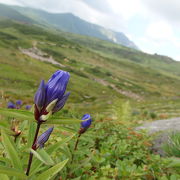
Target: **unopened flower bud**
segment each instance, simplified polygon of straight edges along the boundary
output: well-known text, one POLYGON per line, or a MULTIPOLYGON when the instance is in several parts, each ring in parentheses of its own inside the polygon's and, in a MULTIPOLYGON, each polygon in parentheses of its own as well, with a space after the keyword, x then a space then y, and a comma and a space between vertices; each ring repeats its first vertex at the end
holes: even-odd
POLYGON ((82 118, 83 122, 81 124, 80 131, 79 129, 79 134, 81 134, 85 132, 90 126, 92 122, 92 119, 90 115, 89 114, 85 114, 85 116, 84 114, 82 118))
POLYGON ((36 150, 39 146, 39 148, 43 148, 45 143, 47 142, 54 128, 55 127, 52 127, 50 128, 38 137, 36 142, 35 145, 36 146, 35 148, 36 150))

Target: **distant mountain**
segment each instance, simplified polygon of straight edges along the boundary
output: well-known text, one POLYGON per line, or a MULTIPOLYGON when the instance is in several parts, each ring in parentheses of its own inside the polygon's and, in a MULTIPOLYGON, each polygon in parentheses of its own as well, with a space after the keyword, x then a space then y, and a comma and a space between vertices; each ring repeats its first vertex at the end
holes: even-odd
POLYGON ((20 21, 28 23, 39 24, 53 27, 60 30, 67 32, 94 37, 104 40, 123 45, 131 48, 138 49, 136 45, 131 41, 121 32, 116 32, 105 28, 98 25, 93 24, 81 19, 78 17, 70 13, 49 13, 45 11, 42 10, 25 7, 13 6, 9 6, 1 4, 0 5, 0 16, 8 17, 9 18, 20 21))
POLYGON ((50 13, 40 10, 28 8, 22 8, 18 7, 17 10, 25 15, 26 15, 39 21, 39 23, 46 23, 66 32, 68 32, 95 37, 100 39, 109 41, 129 47, 137 49, 137 46, 124 35, 123 33, 119 32, 115 32, 111 30, 105 28, 98 25, 93 24, 83 20, 76 16, 70 13, 56 14, 50 13))
POLYGON ((34 21, 30 18, 13 9, 13 8, 10 7, 12 6, 3 5, 5 4, 0 4, 0 17, 13 19, 14 20, 23 22, 28 23, 35 23, 35 21, 34 21))

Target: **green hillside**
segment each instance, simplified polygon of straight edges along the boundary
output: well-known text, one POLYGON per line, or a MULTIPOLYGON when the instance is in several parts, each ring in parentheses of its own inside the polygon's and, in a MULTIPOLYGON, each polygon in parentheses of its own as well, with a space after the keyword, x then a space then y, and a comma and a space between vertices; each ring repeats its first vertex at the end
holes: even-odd
POLYGON ((36 23, 46 26, 56 28, 63 31, 73 33, 94 37, 112 42, 119 44, 121 44, 125 46, 137 49, 137 47, 132 41, 128 39, 126 35, 121 32, 116 32, 103 27, 86 21, 70 13, 51 13, 38 9, 30 8, 28 7, 10 6, 9 7, 25 16, 26 16, 36 21, 36 23))
POLYGON ((94 39, 85 36, 81 36, 73 34, 64 34, 62 31, 61 34, 65 36, 70 40, 77 43, 87 47, 103 56, 118 60, 119 61, 129 61, 137 63, 153 69, 161 70, 168 73, 180 76, 180 62, 176 61, 169 57, 156 54, 152 55, 136 50, 124 47, 120 45, 110 43, 106 41, 99 40, 94 38, 94 39))
MULTIPOLYGON (((130 180, 146 179, 153 180, 176 180, 180 178, 179 171, 179 139, 174 139, 167 147, 171 155, 167 157, 161 157, 153 146, 155 135, 150 135, 143 131, 138 131, 134 129, 145 121, 151 121, 157 119, 165 119, 171 117, 180 117, 180 92, 179 63, 172 60, 167 57, 147 54, 93 38, 89 38, 61 32, 54 29, 43 28, 39 26, 0 18, 0 126, 1 130, 0 153, 0 179, 22 179, 27 180, 62 179, 70 180, 74 179, 89 180, 101 179, 130 180), (34 120, 33 107, 29 110, 25 110, 25 105, 33 103, 34 95, 42 79, 46 81, 58 69, 68 71, 71 77, 67 88, 71 93, 64 108, 51 116, 53 101, 48 106, 36 104, 40 111, 36 110, 34 114, 39 117, 34 120), (15 103, 18 99, 23 101, 22 107, 15 109, 6 108, 9 101, 15 103), (134 57, 140 60, 135 62, 134 57)), ((46 90, 45 101, 48 96, 46 90)))
POLYGON ((8 18, 18 21, 26 23, 35 23, 35 21, 31 20, 33 19, 26 17, 28 16, 25 16, 17 11, 13 9, 9 6, 8 5, 0 4, 0 17, 8 18))
MULTIPOLYGON (((125 99, 134 102, 144 102, 157 100, 161 102, 164 99, 171 101, 173 97, 177 100, 180 94, 179 95, 180 82, 178 74, 178 70, 173 74, 170 70, 173 67, 169 66, 169 73, 162 71, 158 71, 162 68, 154 68, 157 63, 167 64, 158 57, 146 54, 126 48, 94 39, 89 38, 87 44, 83 38, 81 40, 73 39, 73 36, 66 36, 60 33, 53 33, 36 26, 28 25, 2 19, 0 22, 0 49, 1 53, 0 60, 0 77, 1 79, 0 84, 2 95, 8 99, 12 99, 22 98, 26 101, 32 103, 34 93, 41 79, 47 79, 53 72, 59 68, 70 72, 71 78, 68 89, 73 92, 69 101, 72 107, 84 111, 88 110, 94 113, 108 111, 108 108, 112 106, 115 100, 125 99), (115 54, 112 53, 118 49, 124 52, 135 53, 145 60, 148 56, 153 62, 151 67, 145 66, 147 62, 134 62, 127 57, 125 58, 119 57, 115 54), (41 51, 45 54, 39 56, 49 59, 51 55, 55 61, 61 64, 61 66, 55 65, 48 62, 41 62, 36 58, 22 53, 23 49, 32 53, 35 51, 41 51)), ((177 62, 172 61, 174 64, 177 62)))

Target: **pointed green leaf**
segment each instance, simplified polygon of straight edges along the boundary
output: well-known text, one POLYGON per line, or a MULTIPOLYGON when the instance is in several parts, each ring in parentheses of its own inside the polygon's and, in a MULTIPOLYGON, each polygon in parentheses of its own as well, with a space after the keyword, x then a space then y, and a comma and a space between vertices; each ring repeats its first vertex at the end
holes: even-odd
POLYGON ((72 156, 68 153, 70 152, 68 152, 63 148, 59 148, 59 152, 63 153, 65 155, 70 159, 72 159, 72 156))
POLYGON ((2 116, 11 117, 15 118, 19 120, 29 120, 33 121, 34 117, 32 112, 18 109, 19 110, 15 109, 10 109, 0 108, 0 113, 2 116))
POLYGON ((10 165, 11 163, 11 162, 8 158, 2 157, 0 157, 0 164, 3 165, 10 165))
POLYGON ((50 156, 49 155, 46 151, 42 149, 38 151, 38 152, 33 150, 32 148, 31 151, 37 159, 38 159, 42 162, 47 165, 53 165, 54 163, 50 156))
POLYGON ((45 124, 61 124, 59 125, 64 124, 79 124, 83 121, 82 120, 76 119, 71 119, 67 118, 69 119, 50 119, 45 122, 45 124))
POLYGON ((0 164, 0 173, 3 174, 7 174, 9 176, 18 177, 24 179, 28 177, 23 173, 23 172, 19 170, 14 168, 10 168, 5 166, 1 166, 0 164))
MULTIPOLYGON (((61 146, 62 145, 65 143, 69 142, 74 136, 76 134, 74 134, 70 136, 52 145, 47 148, 47 153, 49 154, 53 153, 53 152, 58 150, 61 146)), ((39 169, 39 168, 42 164, 42 162, 38 160, 34 160, 32 164, 32 166, 31 170, 30 175, 32 175, 40 170, 39 169)))
POLYGON ((36 125, 37 127, 36 123, 32 122, 29 121, 28 126, 28 134, 27 143, 27 147, 30 148, 31 147, 33 142, 36 129, 36 125))
POLYGON ((77 130, 69 127, 66 127, 62 126, 64 127, 60 126, 59 128, 60 130, 64 130, 72 133, 77 133, 77 130))
POLYGON ((38 151, 42 158, 47 162, 48 162, 49 165, 54 165, 54 162, 50 156, 45 150, 44 148, 42 149, 41 149, 38 151))
POLYGON ((75 135, 76 134, 74 134, 70 136, 52 145, 48 147, 47 152, 50 154, 54 152, 55 151, 57 151, 58 147, 59 149, 61 145, 70 141, 75 135))
MULTIPOLYGON (((21 122, 19 126, 19 130, 22 132, 24 132, 25 127, 26 128, 29 121, 28 120, 24 120, 26 121, 21 122)), ((23 136, 19 135, 21 136, 18 136, 17 140, 16 138, 16 143, 17 147, 21 147, 21 137, 23 136)), ((32 123, 32 122, 31 121, 31 123, 32 123)))
POLYGON ((65 166, 69 159, 67 159, 57 164, 44 172, 40 175, 38 176, 36 180, 44 180, 44 179, 48 180, 58 173, 60 170, 61 172, 61 169, 65 166))
POLYGON ((3 130, 1 130, 2 142, 9 157, 13 166, 14 167, 18 169, 22 170, 22 167, 21 162, 18 156, 18 154, 15 148, 13 147, 15 147, 12 143, 9 138, 5 133, 3 130))
POLYGON ((6 133, 11 134, 12 134, 12 131, 8 128, 5 127, 1 125, 0 124, 0 128, 4 130, 6 133))
POLYGON ((92 158, 93 157, 93 153, 91 153, 90 156, 82 161, 80 161, 82 162, 78 164, 80 165, 78 165, 74 168, 72 169, 70 173, 72 173, 86 165, 92 158))
POLYGON ((9 177, 5 174, 0 174, 0 179, 3 180, 9 180, 9 177))
POLYGON ((62 148, 60 149, 64 150, 64 154, 66 154, 69 159, 72 159, 72 154, 69 149, 67 145, 66 145, 62 148))
POLYGON ((171 163, 167 166, 170 167, 180 168, 180 158, 177 158, 173 157, 168 159, 171 160, 171 163))

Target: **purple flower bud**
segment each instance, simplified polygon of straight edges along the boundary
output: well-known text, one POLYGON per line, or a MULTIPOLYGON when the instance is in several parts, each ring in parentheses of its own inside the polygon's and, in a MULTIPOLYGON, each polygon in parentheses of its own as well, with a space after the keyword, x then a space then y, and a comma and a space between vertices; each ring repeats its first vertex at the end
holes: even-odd
POLYGON ((66 90, 67 84, 69 80, 70 76, 68 72, 62 71, 56 71, 53 75, 49 80, 47 83, 46 96, 47 94, 46 105, 47 105, 54 100, 58 98, 58 100, 62 99, 63 96, 66 90))
POLYGON ((85 114, 85 116, 84 114, 82 118, 83 122, 81 124, 81 129, 80 127, 79 134, 80 134, 84 133, 90 126, 92 122, 92 119, 90 115, 89 114, 85 114))
POLYGON ((30 105, 26 105, 25 108, 26 110, 30 110, 32 106, 30 105))
POLYGON ((22 101, 21 100, 17 100, 16 103, 16 105, 21 106, 22 105, 22 101))
POLYGON ((52 132, 54 127, 52 127, 50 128, 38 137, 36 143, 36 150, 39 146, 39 148, 43 148, 45 143, 47 142, 52 132))
POLYGON ((59 70, 55 72, 46 84, 42 80, 37 92, 36 92, 34 100, 35 104, 35 109, 34 116, 35 114, 35 119, 39 121, 40 120, 40 116, 48 114, 50 112, 47 112, 46 108, 49 104, 55 100, 57 100, 58 101, 53 104, 51 104, 52 106, 52 113, 54 113, 60 110, 64 105, 69 95, 69 93, 65 93, 67 85, 68 82, 70 77, 69 73, 61 70, 59 70))
POLYGON ((7 108, 11 109, 15 109, 16 107, 12 102, 8 102, 7 107, 7 108))
POLYGON ((17 100, 16 103, 16 108, 19 109, 20 109, 22 105, 22 101, 21 100, 17 100))
POLYGON ((89 128, 89 127, 91 124, 92 120, 90 115, 89 114, 85 114, 85 116, 84 114, 82 118, 83 122, 81 123, 81 127, 85 128, 89 128))

